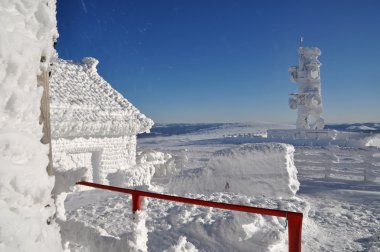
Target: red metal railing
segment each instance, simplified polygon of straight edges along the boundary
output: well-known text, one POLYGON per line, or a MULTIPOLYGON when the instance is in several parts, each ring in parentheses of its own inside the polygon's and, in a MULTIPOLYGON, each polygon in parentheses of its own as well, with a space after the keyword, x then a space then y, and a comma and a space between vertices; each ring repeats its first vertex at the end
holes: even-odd
POLYGON ((141 197, 147 197, 178 202, 209 207, 238 211, 243 212, 253 213, 287 218, 288 224, 289 248, 289 252, 301 252, 302 225, 303 215, 302 213, 279 210, 261 208, 239 205, 216 202, 200 200, 168 195, 161 194, 150 192, 117 187, 105 185, 83 181, 77 183, 78 185, 82 185, 107 190, 130 194, 132 195, 132 210, 134 213, 138 210, 141 210, 141 197))

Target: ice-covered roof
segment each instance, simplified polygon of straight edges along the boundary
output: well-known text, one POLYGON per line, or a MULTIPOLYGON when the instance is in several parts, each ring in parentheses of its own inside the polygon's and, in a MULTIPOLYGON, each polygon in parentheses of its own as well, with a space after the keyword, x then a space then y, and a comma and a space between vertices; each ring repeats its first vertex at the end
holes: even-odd
POLYGON ((117 91, 97 73, 96 66, 99 62, 93 58, 83 58, 82 64, 64 60, 58 59, 53 63, 52 68, 50 82, 50 94, 51 126, 53 138, 68 137, 111 136, 134 135, 148 131, 153 126, 153 121, 144 115, 117 91))

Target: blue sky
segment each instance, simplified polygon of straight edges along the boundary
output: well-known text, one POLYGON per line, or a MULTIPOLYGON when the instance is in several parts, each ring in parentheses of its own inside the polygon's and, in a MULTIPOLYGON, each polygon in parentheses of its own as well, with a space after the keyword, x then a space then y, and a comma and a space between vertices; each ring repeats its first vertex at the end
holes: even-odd
POLYGON ((60 58, 78 61, 87 56, 99 58, 98 73, 145 114, 157 122, 295 122, 296 112, 288 108, 288 94, 297 91, 297 85, 289 81, 288 67, 297 64, 297 51, 300 35, 304 37, 304 46, 317 46, 322 50, 321 63, 322 92, 324 107, 324 116, 327 123, 352 122, 380 122, 380 1, 371 0, 263 1, 184 0, 173 1, 163 0, 137 1, 123 0, 60 0, 57 4, 59 38, 57 48, 60 58))

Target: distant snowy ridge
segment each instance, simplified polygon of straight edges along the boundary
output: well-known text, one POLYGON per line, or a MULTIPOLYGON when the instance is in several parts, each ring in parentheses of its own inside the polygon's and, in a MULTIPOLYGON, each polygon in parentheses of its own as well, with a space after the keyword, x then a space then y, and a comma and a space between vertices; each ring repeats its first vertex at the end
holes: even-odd
POLYGON ((139 133, 148 132, 153 125, 153 121, 144 115, 125 98, 115 90, 97 72, 96 67, 98 60, 91 58, 83 58, 83 64, 81 64, 59 59, 53 62, 50 93, 51 99, 51 113, 52 135, 56 138, 62 137, 95 136, 103 135, 110 136, 127 135, 131 136, 139 133))
POLYGON ((325 129, 333 129, 343 131, 363 132, 367 132, 378 133, 380 132, 380 123, 350 123, 352 124, 347 123, 345 124, 327 124, 325 127, 325 129))
POLYGON ((351 126, 346 129, 353 130, 369 131, 373 131, 377 129, 376 128, 370 127, 364 125, 360 126, 351 126))

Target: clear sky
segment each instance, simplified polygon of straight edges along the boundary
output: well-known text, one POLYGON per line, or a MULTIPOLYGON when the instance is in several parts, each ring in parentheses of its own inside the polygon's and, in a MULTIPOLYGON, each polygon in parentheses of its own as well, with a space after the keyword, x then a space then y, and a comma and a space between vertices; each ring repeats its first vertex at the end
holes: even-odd
POLYGON ((288 108, 288 94, 297 91, 297 85, 289 81, 288 67, 297 64, 297 51, 300 36, 304 36, 304 46, 317 46, 322 50, 321 63, 322 94, 324 106, 324 116, 327 123, 362 122, 380 122, 380 0, 265 1, 245 0, 180 0, 176 1, 162 0, 58 0, 57 7, 59 38, 57 48, 60 58, 78 61, 87 56, 99 58, 98 73, 145 114, 156 122, 295 122, 296 112, 288 108))

